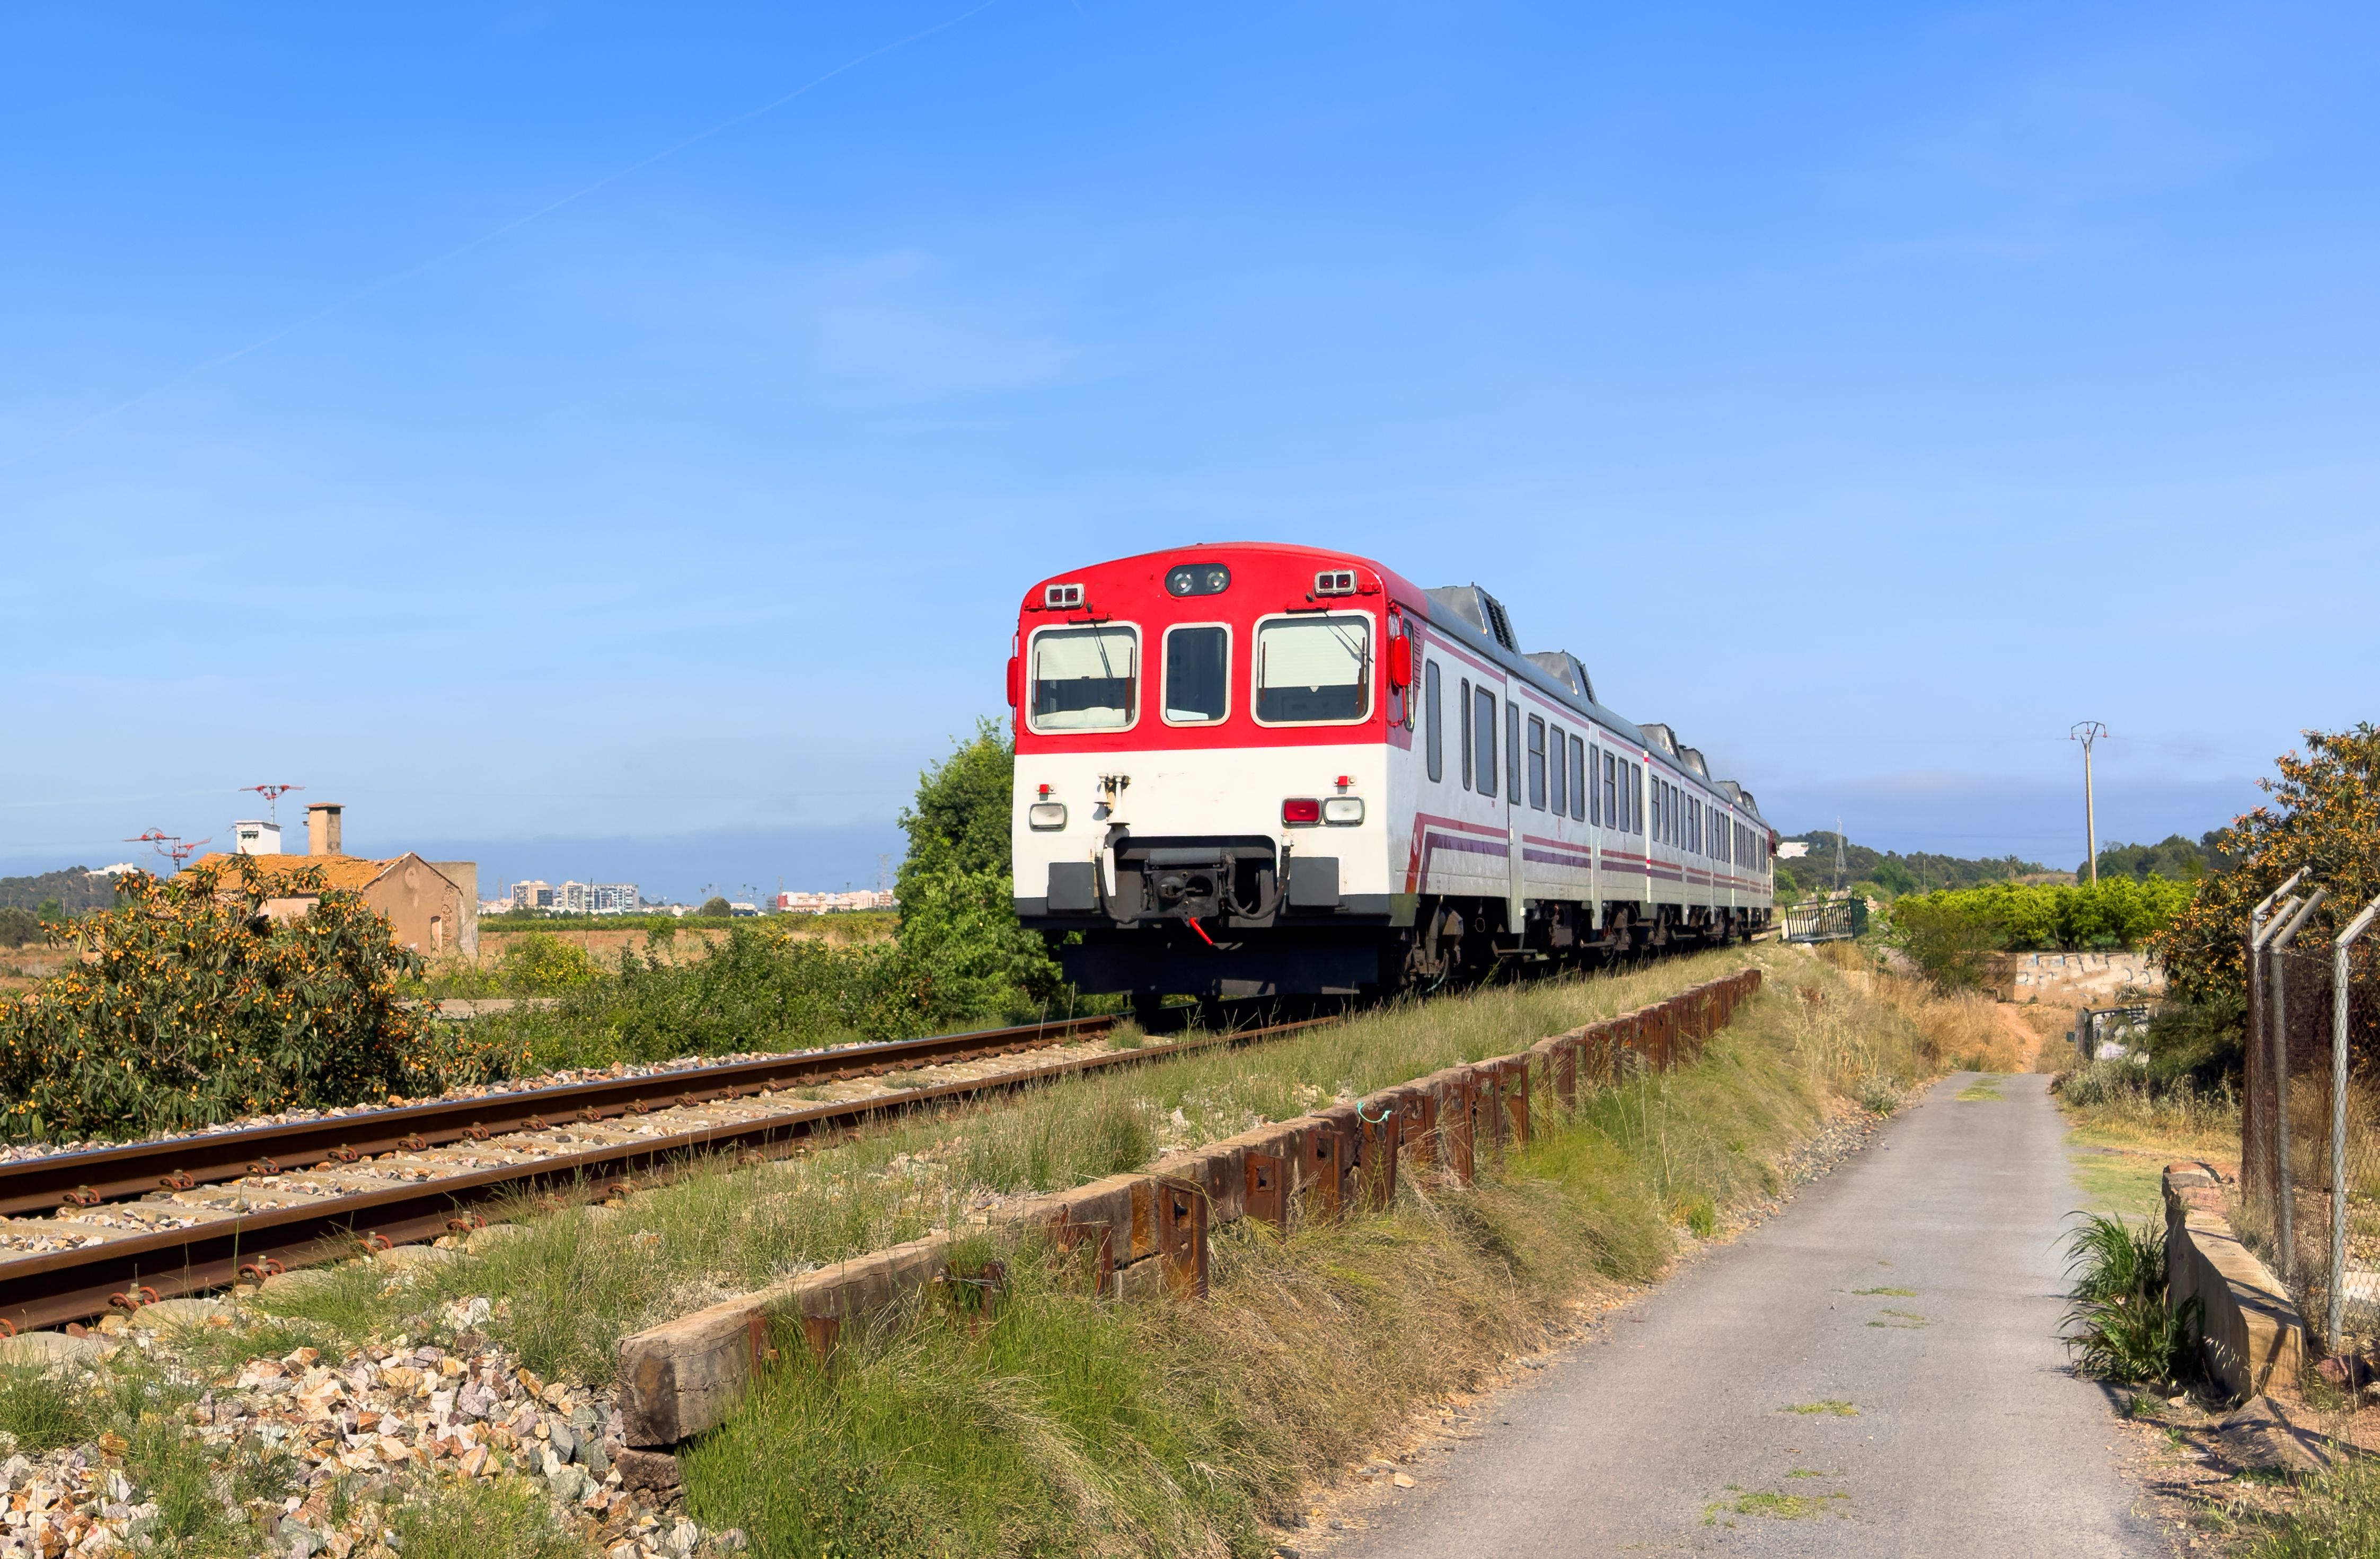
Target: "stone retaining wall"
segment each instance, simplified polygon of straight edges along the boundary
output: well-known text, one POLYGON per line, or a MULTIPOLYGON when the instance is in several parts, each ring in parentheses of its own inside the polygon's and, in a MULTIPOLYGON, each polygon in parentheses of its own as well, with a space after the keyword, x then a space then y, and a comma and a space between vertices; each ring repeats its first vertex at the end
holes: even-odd
MULTIPOLYGON (((1100 1291, 1126 1298, 1166 1291, 1204 1297, 1208 1229, 1245 1217, 1261 1217, 1286 1227, 1293 1205, 1320 1216, 1392 1201, 1399 1161, 1435 1166, 1468 1184, 1478 1167, 1530 1136, 1533 1102, 1574 1103, 1579 1087, 1607 1082, 1637 1070, 1665 1070, 1697 1057, 1703 1042, 1759 988, 1760 971, 1752 968, 1629 1014, 1541 1041, 1522 1052, 1442 1070, 1366 1097, 1166 1157, 1143 1173, 1121 1175, 1026 1202, 1004 1215, 1011 1226, 1038 1226, 1060 1250, 1078 1252, 1100 1291)), ((843 1324, 938 1283, 997 1283, 997 1273, 952 1271, 954 1251, 966 1236, 937 1235, 808 1273, 624 1338, 619 1346, 619 1404, 629 1445, 667 1446, 724 1421, 768 1348, 771 1318, 797 1319, 807 1345, 824 1357, 843 1324)))

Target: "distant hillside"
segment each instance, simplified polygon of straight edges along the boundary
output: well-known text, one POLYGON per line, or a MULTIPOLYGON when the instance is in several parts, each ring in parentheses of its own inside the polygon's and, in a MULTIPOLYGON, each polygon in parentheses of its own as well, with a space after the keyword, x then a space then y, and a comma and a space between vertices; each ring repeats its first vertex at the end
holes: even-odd
POLYGON ((36 911, 52 900, 67 914, 79 914, 109 908, 113 901, 115 878, 77 867, 30 876, 0 877, 0 907, 36 911))
MULTIPOLYGON (((1968 859, 1927 852, 1878 852, 1844 839, 1842 879, 1845 888, 1866 883, 1884 889, 1888 896, 2008 880, 2048 871, 2045 865, 2013 856, 1993 859, 1968 859)), ((1795 887, 1803 891, 1829 890, 1835 883, 1837 834, 1828 829, 1787 837, 1787 842, 1804 841, 1811 847, 1806 857, 1777 863, 1780 869, 1791 873, 1795 887)))

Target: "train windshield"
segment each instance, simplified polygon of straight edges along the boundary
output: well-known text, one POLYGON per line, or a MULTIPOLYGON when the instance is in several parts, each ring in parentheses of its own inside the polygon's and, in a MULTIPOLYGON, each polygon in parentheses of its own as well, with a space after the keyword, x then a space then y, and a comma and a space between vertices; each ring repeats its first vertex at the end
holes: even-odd
POLYGON ((1275 619, 1258 625, 1257 718, 1267 722, 1326 722, 1361 719, 1368 711, 1370 618, 1355 613, 1275 619))
POLYGON ((1037 731, 1115 730, 1129 726, 1134 720, 1137 631, 1124 626, 1095 625, 1046 630, 1033 637, 1031 724, 1037 731))

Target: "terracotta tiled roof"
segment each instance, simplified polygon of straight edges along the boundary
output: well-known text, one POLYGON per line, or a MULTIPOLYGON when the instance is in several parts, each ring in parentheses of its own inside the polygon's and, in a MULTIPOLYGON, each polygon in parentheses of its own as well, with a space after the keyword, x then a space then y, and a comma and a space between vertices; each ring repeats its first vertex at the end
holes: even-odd
MULTIPOLYGON (((261 870, 271 876, 284 876, 308 867, 320 869, 326 888, 360 892, 408 857, 403 856, 383 860, 339 855, 332 856, 278 853, 258 853, 249 857, 261 870)), ((233 872, 233 854, 215 852, 200 857, 194 864, 213 865, 233 872)))

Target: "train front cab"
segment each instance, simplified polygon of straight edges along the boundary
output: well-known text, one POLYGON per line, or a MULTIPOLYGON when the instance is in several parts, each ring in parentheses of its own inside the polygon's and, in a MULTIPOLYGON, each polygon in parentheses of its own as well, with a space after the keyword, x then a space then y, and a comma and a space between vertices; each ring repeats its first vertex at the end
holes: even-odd
POLYGON ((1413 587, 1366 561, 1310 549, 1251 545, 1189 549, 1084 568, 1037 585, 1022 604, 1009 677, 1018 750, 1012 840, 1018 918, 1048 937, 1069 979, 1084 991, 1208 997, 1365 994, 1396 985, 1415 904, 1390 870, 1402 754, 1411 746, 1402 636, 1413 587))

